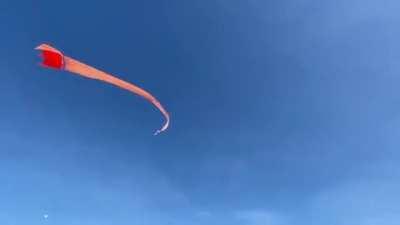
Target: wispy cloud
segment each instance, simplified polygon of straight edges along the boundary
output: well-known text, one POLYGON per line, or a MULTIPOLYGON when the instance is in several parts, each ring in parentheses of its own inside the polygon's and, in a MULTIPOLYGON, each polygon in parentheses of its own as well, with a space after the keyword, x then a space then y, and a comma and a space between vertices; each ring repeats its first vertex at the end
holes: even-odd
POLYGON ((326 190, 317 195, 314 200, 308 214, 313 222, 312 224, 351 224, 368 225, 379 224, 392 225, 397 224, 400 219, 400 208, 398 204, 400 200, 398 193, 400 188, 399 177, 395 176, 388 177, 387 175, 381 174, 378 176, 370 177, 366 179, 355 180, 326 190))
POLYGON ((196 216, 202 218, 208 218, 212 216, 212 213, 208 211, 198 211, 197 213, 196 211, 196 216))
POLYGON ((239 211, 235 213, 235 219, 244 224, 249 225, 281 225, 285 224, 284 222, 284 218, 276 213, 271 212, 263 210, 250 210, 248 211, 239 211))

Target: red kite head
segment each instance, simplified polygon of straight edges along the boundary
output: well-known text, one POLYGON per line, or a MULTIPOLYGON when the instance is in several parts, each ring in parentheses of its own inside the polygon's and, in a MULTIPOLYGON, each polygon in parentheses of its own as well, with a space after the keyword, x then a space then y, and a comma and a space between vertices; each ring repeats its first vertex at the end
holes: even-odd
POLYGON ((56 69, 62 69, 64 65, 64 57, 62 53, 58 50, 46 44, 43 44, 39 46, 34 49, 39 50, 40 50, 42 54, 41 54, 43 61, 42 60, 42 65, 48 67, 56 69))

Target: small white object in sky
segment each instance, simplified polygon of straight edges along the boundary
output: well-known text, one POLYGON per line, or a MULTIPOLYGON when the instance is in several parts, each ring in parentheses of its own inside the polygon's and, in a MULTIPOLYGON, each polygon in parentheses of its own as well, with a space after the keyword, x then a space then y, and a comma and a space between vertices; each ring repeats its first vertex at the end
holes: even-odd
POLYGON ((45 220, 46 219, 49 217, 48 214, 44 214, 43 216, 45 220))

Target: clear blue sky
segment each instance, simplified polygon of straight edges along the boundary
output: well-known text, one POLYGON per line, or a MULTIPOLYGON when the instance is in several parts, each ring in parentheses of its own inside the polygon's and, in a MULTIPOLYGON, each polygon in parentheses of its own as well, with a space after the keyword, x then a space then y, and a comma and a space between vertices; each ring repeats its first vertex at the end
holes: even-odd
POLYGON ((172 0, 123 1, 7 1, 0 3, 1 44, 0 59, 0 225, 313 225, 397 225, 400 220, 400 62, 400 2, 393 0, 339 0, 333 1, 289 0, 276 1, 258 0, 239 1, 229 0, 178 1, 172 0), (39 58, 33 48, 44 42, 52 44, 67 54, 143 87, 157 96, 171 114, 172 119, 169 131, 155 137, 151 135, 163 122, 161 114, 143 99, 106 84, 38 66, 39 58))

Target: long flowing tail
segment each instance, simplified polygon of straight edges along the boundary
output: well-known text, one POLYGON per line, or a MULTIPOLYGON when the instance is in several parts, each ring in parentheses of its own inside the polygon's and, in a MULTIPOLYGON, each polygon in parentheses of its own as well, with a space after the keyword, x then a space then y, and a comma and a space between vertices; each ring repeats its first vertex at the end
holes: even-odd
POLYGON ((153 134, 156 135, 164 131, 168 128, 170 122, 170 118, 169 114, 155 97, 153 97, 150 93, 139 87, 131 83, 127 82, 112 75, 104 72, 74 59, 64 55, 57 49, 46 44, 42 44, 35 49, 42 51, 42 55, 43 59, 42 65, 52 68, 57 69, 61 69, 86 77, 92 79, 100 80, 104 82, 109 83, 123 89, 127 90, 140 96, 144 98, 153 104, 164 116, 166 121, 162 127, 153 134))

